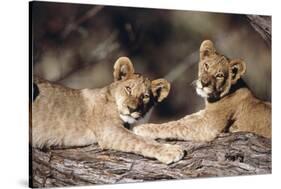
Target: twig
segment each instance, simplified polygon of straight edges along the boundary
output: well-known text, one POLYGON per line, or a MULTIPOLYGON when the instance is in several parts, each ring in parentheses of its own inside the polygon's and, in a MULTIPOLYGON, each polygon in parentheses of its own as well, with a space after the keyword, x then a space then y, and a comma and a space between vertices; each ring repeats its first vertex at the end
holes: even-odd
POLYGON ((198 54, 198 51, 194 51, 194 52, 188 55, 184 58, 184 60, 177 64, 177 66, 168 73, 164 78, 171 82, 173 82, 178 78, 190 67, 195 63, 196 63, 197 58, 198 54))
POLYGON ((91 52, 89 52, 90 56, 89 57, 86 61, 83 62, 83 66, 80 65, 75 67, 64 75, 60 77, 57 81, 58 82, 59 82, 65 79, 71 75, 91 65, 94 63, 101 61, 107 57, 108 57, 108 55, 120 47, 118 42, 115 42, 117 38, 118 34, 118 32, 117 31, 113 31, 108 38, 101 43, 97 45, 97 47, 91 52), (96 61, 93 61, 94 60, 96 61))
POLYGON ((65 29, 62 33, 62 38, 65 39, 72 31, 77 30, 78 26, 90 18, 94 17, 94 16, 104 8, 104 6, 96 6, 94 7, 87 12, 82 16, 75 21, 68 24, 65 29))
POLYGON ((251 15, 249 15, 247 16, 248 20, 253 28, 258 32, 265 41, 268 46, 271 46, 271 17, 267 16, 251 15))

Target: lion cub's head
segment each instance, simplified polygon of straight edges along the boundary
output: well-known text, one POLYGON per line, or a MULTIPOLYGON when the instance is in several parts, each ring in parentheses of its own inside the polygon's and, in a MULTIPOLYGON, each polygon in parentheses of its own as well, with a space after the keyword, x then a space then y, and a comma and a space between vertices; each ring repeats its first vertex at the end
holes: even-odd
POLYGON ((138 120, 144 117, 146 113, 150 110, 155 103, 160 102, 167 97, 170 90, 170 86, 169 82, 164 79, 157 79, 152 81, 140 74, 135 73, 133 65, 129 58, 125 57, 121 57, 115 62, 113 75, 116 84, 115 97, 119 113, 122 120, 127 123, 132 124, 138 120))
POLYGON ((225 56, 218 53, 215 48, 213 44, 210 40, 206 40, 202 42, 200 49, 200 53, 199 70, 198 79, 196 82, 196 90, 198 94, 204 98, 206 98, 210 101, 216 101, 228 94, 230 90, 232 85, 236 84, 236 83, 246 71, 246 66, 244 62, 239 59, 231 60, 225 56))

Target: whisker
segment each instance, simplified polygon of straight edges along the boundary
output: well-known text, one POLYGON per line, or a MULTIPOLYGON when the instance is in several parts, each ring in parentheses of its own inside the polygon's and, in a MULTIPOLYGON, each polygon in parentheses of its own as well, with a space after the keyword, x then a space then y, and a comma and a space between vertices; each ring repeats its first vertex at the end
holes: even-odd
POLYGON ((194 87, 196 87, 197 80, 195 80, 191 82, 190 85, 194 87))

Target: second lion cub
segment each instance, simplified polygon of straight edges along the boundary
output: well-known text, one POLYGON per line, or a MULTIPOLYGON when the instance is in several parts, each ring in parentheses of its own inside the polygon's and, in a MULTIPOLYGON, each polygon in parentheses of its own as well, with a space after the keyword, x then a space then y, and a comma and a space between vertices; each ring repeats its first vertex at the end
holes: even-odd
POLYGON ((215 138, 219 133, 227 131, 234 132, 242 131, 251 132, 270 138, 271 136, 271 104, 268 102, 264 102, 254 97, 254 96, 244 83, 241 77, 246 72, 246 67, 245 62, 239 59, 231 60, 225 56, 218 53, 210 40, 206 40, 201 44, 200 51, 200 55, 198 79, 196 82, 196 90, 199 95, 205 99, 205 108, 198 112, 187 116, 179 120, 161 124, 146 124, 134 128, 134 132, 139 135, 152 138, 160 138, 164 139, 167 138, 184 140, 205 141, 209 141, 215 138))

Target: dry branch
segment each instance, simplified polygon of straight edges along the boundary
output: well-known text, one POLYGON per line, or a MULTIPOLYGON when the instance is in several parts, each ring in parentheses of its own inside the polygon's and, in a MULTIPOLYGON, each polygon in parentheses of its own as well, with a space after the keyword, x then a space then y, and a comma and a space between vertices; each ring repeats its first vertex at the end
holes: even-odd
POLYGON ((73 31, 77 30, 82 23, 91 18, 92 18, 100 12, 104 7, 105 6, 94 6, 93 8, 88 11, 83 15, 76 20, 70 23, 66 26, 64 31, 62 33, 62 38, 64 39, 73 31))
POLYGON ((262 38, 266 41, 267 45, 271 46, 271 32, 272 34, 271 27, 271 17, 269 16, 250 15, 249 15, 247 17, 252 27, 260 34, 262 38))
POLYGON ((223 134, 213 141, 208 143, 198 143, 187 141, 159 141, 162 142, 181 145, 188 152, 182 161, 169 165, 165 165, 153 159, 146 158, 136 154, 126 153, 110 150, 102 150, 96 145, 78 148, 61 149, 42 151, 37 149, 33 149, 32 160, 32 169, 33 173, 31 183, 35 187, 46 187, 78 185, 137 182, 144 181, 176 179, 183 179, 201 177, 232 176, 240 175, 263 174, 271 173, 271 140, 249 133, 237 133, 233 134, 223 134))

